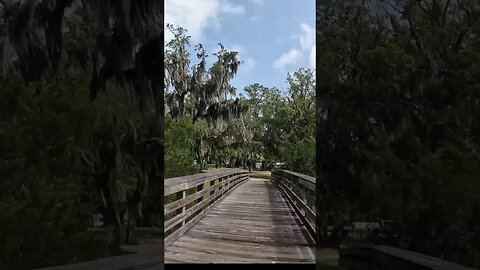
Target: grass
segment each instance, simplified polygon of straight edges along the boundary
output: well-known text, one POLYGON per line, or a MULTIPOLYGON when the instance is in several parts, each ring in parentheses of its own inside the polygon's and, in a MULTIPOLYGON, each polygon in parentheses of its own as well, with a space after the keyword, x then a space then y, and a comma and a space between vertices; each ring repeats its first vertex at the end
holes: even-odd
POLYGON ((269 171, 258 171, 254 170, 250 173, 250 177, 265 179, 271 179, 271 172, 269 171))

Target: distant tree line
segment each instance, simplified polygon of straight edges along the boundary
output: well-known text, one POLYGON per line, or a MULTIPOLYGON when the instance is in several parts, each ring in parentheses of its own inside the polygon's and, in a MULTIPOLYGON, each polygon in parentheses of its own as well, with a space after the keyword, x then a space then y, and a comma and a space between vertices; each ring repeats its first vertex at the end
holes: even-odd
POLYGON ((254 83, 244 88, 245 94, 237 95, 237 90, 229 83, 243 63, 238 58, 238 52, 226 50, 223 44, 219 44, 220 50, 212 54, 217 60, 208 68, 206 60, 209 56, 201 43, 195 46, 198 63, 194 63, 188 51, 190 47, 190 39, 186 29, 168 24, 168 28, 175 36, 166 46, 165 70, 166 74, 165 104, 167 113, 165 128, 166 137, 165 162, 166 177, 190 174, 206 169, 206 163, 212 163, 216 166, 238 167, 242 166, 251 170, 256 163, 263 163, 262 169, 271 169, 275 162, 283 162, 286 168, 313 175, 315 166, 314 133, 315 102, 314 98, 315 80, 313 72, 302 68, 287 76, 287 89, 282 91, 275 87, 270 88, 254 83))

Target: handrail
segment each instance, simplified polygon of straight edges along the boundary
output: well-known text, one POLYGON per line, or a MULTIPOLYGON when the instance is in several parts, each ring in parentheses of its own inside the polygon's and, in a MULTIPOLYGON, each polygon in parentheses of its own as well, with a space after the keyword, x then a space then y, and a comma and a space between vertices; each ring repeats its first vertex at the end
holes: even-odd
POLYGON ((248 179, 248 172, 238 169, 228 169, 217 172, 196 174, 192 175, 165 179, 165 189, 164 194, 165 198, 164 217, 165 245, 167 246, 175 241, 209 212, 225 197, 229 194, 242 183, 248 179))
POLYGON ((420 253, 385 245, 376 245, 374 246, 340 247, 339 252, 339 266, 343 269, 359 270, 362 269, 400 269, 423 270, 443 270, 447 269, 452 270, 474 270, 474 268, 461 265, 456 263, 425 255, 420 253))
POLYGON ((278 184, 279 188, 286 196, 302 220, 305 226, 313 239, 316 239, 316 227, 315 196, 316 178, 311 176, 305 175, 292 171, 276 169, 278 170, 272 170, 272 180, 278 184))

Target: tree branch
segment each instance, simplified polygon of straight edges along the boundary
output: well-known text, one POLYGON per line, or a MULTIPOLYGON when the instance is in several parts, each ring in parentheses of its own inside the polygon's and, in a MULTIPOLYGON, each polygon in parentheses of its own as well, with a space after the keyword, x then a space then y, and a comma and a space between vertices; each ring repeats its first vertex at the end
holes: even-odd
POLYGON ((405 11, 404 14, 406 17, 409 25, 409 29, 412 36, 415 41, 417 46, 420 50, 422 53, 423 51, 423 46, 414 29, 414 26, 411 19, 409 12, 405 11))
POLYGON ((403 14, 403 12, 388 1, 382 0, 380 0, 380 2, 388 5, 396 11, 401 14, 403 14))
POLYGON ((436 21, 438 25, 440 25, 440 21, 438 19, 435 15, 435 14, 428 10, 428 4, 424 1, 426 0, 422 0, 418 2, 417 3, 418 7, 420 7, 425 13, 431 17, 436 21), (425 7, 422 6, 421 3, 424 3, 425 5, 425 7))
POLYGON ((460 32, 458 36, 454 45, 453 47, 452 45, 452 51, 453 53, 457 53, 460 49, 464 38, 470 29, 468 26, 467 28, 466 28, 460 32))
POLYGON ((451 0, 447 0, 445 4, 442 16, 442 24, 445 24, 446 16, 448 10, 451 2, 451 0))

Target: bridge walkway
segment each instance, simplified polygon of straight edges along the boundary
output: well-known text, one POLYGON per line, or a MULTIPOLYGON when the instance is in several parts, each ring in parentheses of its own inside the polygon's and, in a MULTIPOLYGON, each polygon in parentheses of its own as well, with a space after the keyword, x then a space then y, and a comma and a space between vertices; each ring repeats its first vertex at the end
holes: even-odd
POLYGON ((172 244, 165 247, 165 263, 315 263, 315 258, 314 242, 301 220, 282 192, 270 180, 251 178, 231 193, 194 226, 172 244))

